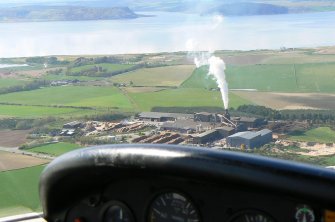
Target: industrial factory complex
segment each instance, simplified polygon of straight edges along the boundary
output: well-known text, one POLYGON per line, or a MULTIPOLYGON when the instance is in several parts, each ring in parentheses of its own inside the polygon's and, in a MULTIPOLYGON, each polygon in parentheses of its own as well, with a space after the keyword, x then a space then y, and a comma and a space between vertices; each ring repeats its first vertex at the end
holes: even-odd
POLYGON ((254 148, 262 146, 272 141, 272 132, 266 128, 259 131, 247 131, 250 130, 255 130, 263 126, 267 123, 265 119, 261 118, 239 117, 235 117, 231 118, 227 110, 224 114, 203 112, 192 114, 165 113, 153 112, 145 112, 138 115, 138 120, 147 121, 160 122, 159 127, 160 131, 169 131, 187 135, 189 143, 196 144, 206 144, 225 139, 225 146, 234 147, 254 148))
POLYGON ((223 113, 215 113, 201 112, 192 114, 153 112, 143 112, 138 114, 132 118, 119 122, 103 122, 91 121, 86 123, 77 121, 64 124, 61 136, 73 136, 77 133, 81 133, 85 136, 91 136, 112 142, 142 143, 165 144, 185 144, 199 146, 212 146, 249 149, 260 147, 268 143, 272 142, 272 132, 264 127, 268 122, 262 118, 238 117, 231 117, 227 110, 223 113))

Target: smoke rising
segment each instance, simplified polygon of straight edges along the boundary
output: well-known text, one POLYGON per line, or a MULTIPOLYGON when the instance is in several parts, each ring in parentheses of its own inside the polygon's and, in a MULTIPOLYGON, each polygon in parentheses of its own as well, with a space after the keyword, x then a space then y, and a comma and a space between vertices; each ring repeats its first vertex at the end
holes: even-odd
POLYGON ((209 75, 213 75, 215 77, 216 81, 221 93, 222 99, 224 106, 225 109, 228 109, 229 105, 228 88, 228 84, 226 80, 225 72, 226 66, 224 62, 221 58, 215 56, 211 56, 208 60, 209 66, 209 75))
MULTIPOLYGON (((208 75, 214 77, 219 88, 221 93, 223 103, 225 110, 229 108, 228 85, 226 79, 225 72, 226 66, 224 61, 220 58, 213 55, 214 51, 209 50, 207 51, 201 51, 201 48, 205 45, 204 41, 199 42, 192 38, 186 42, 186 47, 188 51, 188 57, 193 59, 193 61, 197 68, 198 68, 204 65, 209 65, 209 70, 208 75)), ((212 19, 212 25, 210 30, 204 30, 205 33, 214 32, 222 23, 224 19, 222 16, 214 16, 212 19)))
POLYGON ((209 65, 209 70, 208 75, 214 77, 219 88, 221 93, 222 99, 224 106, 225 110, 229 108, 228 85, 227 81, 226 80, 225 72, 226 66, 224 61, 220 58, 212 55, 214 53, 208 52, 198 51, 199 47, 200 43, 199 45, 194 39, 189 39, 186 44, 186 46, 189 52, 188 53, 188 57, 192 57, 193 61, 197 68, 198 68, 205 65, 209 65))

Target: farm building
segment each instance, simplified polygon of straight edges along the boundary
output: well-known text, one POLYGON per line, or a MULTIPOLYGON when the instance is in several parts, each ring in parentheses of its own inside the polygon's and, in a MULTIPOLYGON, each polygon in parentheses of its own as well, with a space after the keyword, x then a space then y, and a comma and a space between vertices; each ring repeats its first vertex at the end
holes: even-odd
POLYGON ((83 127, 83 123, 79 121, 72 121, 74 122, 70 122, 63 125, 63 128, 66 129, 75 129, 83 127))
POLYGON ((194 115, 190 114, 174 113, 170 113, 152 112, 143 112, 138 115, 138 119, 141 120, 157 122, 174 121, 178 120, 178 119, 182 120, 183 119, 193 119, 194 115))
POLYGON ((257 132, 246 131, 244 132, 240 132, 227 137, 227 144, 231 147, 241 147, 245 146, 245 148, 251 148, 260 147, 272 141, 272 131, 268 130, 269 129, 265 129, 257 132))
POLYGON ((212 126, 208 123, 200 122, 196 122, 191 119, 179 119, 174 122, 164 122, 160 128, 160 130, 165 130, 178 132, 183 133, 192 133, 212 128, 210 127, 212 126))

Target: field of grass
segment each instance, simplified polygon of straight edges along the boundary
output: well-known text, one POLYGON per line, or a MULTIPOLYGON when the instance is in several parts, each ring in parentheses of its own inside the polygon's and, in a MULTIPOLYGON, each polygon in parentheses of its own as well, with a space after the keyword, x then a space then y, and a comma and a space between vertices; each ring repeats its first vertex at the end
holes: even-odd
POLYGON ((37 105, 65 105, 69 106, 92 107, 106 107, 129 108, 133 108, 127 97, 120 92, 120 90, 114 87, 105 87, 83 86, 62 86, 60 87, 50 87, 42 89, 31 91, 20 92, 2 95, 0 95, 0 102, 5 102, 18 104, 37 105))
POLYGON ((60 155, 73 150, 76 149, 80 148, 80 146, 76 144, 66 143, 57 143, 53 144, 50 144, 37 147, 28 150, 32 152, 43 153, 48 154, 56 156, 60 156, 60 155))
MULTIPOLYGON (((199 107, 203 106, 214 107, 223 107, 223 105, 220 92, 216 91, 210 91, 205 89, 189 88, 182 88, 178 89, 172 89, 164 90, 156 92, 136 93, 131 93, 129 94, 136 103, 141 110, 146 111, 150 111, 152 107, 199 107)), ((239 97, 231 93, 230 96, 230 107, 236 107, 243 104, 250 104, 250 102, 239 97)))
POLYGON ((95 66, 100 67, 107 70, 107 72, 110 72, 117 71, 129 68, 133 66, 134 65, 122 64, 116 64, 104 63, 100 63, 102 64, 86 65, 82 66, 73 68, 72 67, 71 72, 75 73, 78 72, 86 70, 88 70, 95 67, 95 66))
POLYGON ((23 83, 24 83, 24 81, 12 78, 0 78, 0 88, 6 88, 12 86, 19 85, 23 83))
POLYGON ((191 75, 194 69, 194 65, 180 65, 176 66, 169 66, 154 68, 148 68, 142 69, 132 72, 115 76, 111 78, 113 82, 124 83, 129 83, 131 80, 135 86, 178 86, 186 79, 191 75))
POLYGON ((37 166, 23 169, 10 171, 0 172, 0 217, 1 217, 34 211, 41 211, 41 207, 39 202, 38 191, 38 185, 39 177, 44 167, 45 166, 37 166))
MULTIPOLYGON (((299 64, 295 65, 289 64, 270 64, 256 65, 234 66, 228 66, 226 70, 227 80, 230 89, 256 89, 260 91, 289 92, 335 92, 335 89, 333 81, 335 78, 335 72, 332 71, 335 69, 335 63, 320 63, 316 64, 299 64)), ((207 75, 208 69, 207 67, 202 67, 194 72, 192 76, 183 83, 181 87, 194 88, 215 88, 216 84, 214 80, 207 75)))
POLYGON ((70 76, 62 74, 58 75, 48 74, 43 76, 44 79, 52 81, 63 80, 76 80, 83 81, 100 80, 104 78, 100 77, 96 77, 82 76, 70 76))
POLYGON ((335 63, 320 63, 318 64, 308 64, 298 65, 296 66, 297 74, 297 80, 299 88, 300 91, 317 92, 335 92, 334 82, 335 80, 335 63))
POLYGON ((44 107, 34 106, 26 106, 6 105, 0 105, 0 118, 7 117, 28 118, 38 118, 50 116, 70 116, 85 115, 93 114, 96 112, 93 110, 82 109, 68 108, 44 107))
POLYGON ((318 128, 312 129, 303 133, 297 133, 289 137, 290 140, 299 141, 311 142, 330 143, 335 143, 335 131, 332 130, 328 127, 320 127, 318 128))
POLYGON ((317 54, 318 53, 312 54, 304 52, 294 52, 288 53, 284 52, 282 53, 274 53, 270 56, 264 59, 261 63, 268 64, 300 64, 315 63, 319 63, 334 62, 335 60, 335 55, 317 54))

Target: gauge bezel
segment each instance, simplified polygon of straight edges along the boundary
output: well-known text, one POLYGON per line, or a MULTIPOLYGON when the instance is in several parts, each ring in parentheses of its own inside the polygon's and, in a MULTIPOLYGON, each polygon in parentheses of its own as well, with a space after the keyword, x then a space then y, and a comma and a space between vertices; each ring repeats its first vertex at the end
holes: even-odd
POLYGON ((314 218, 313 222, 314 221, 316 221, 316 215, 314 209, 310 206, 312 205, 304 204, 300 204, 299 206, 298 204, 295 210, 294 217, 296 221, 298 221, 297 216, 298 211, 302 209, 303 208, 307 208, 312 214, 314 218))
POLYGON ((232 216, 228 218, 227 222, 233 222, 237 217, 247 213, 259 213, 266 216, 272 220, 273 222, 277 222, 270 214, 264 211, 256 209, 246 209, 244 210, 240 210, 232 215, 232 216))
POLYGON ((132 221, 135 222, 137 221, 134 213, 129 206, 125 203, 121 201, 117 200, 113 200, 106 202, 102 208, 101 213, 102 211, 101 215, 102 221, 105 222, 105 217, 107 213, 107 212, 111 207, 115 206, 119 206, 123 208, 130 216, 132 221))
POLYGON ((147 207, 147 211, 145 215, 146 215, 145 220, 147 222, 149 222, 151 209, 152 206, 155 201, 156 200, 161 196, 165 194, 172 193, 174 193, 182 196, 189 202, 194 206, 192 207, 194 207, 199 219, 199 222, 203 222, 203 220, 199 206, 194 199, 190 195, 185 192, 179 190, 173 189, 166 189, 155 192, 153 195, 152 195, 149 201, 149 203, 147 207))

